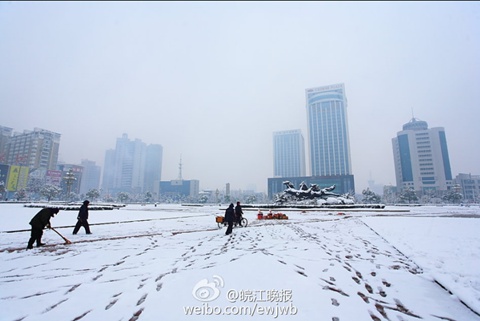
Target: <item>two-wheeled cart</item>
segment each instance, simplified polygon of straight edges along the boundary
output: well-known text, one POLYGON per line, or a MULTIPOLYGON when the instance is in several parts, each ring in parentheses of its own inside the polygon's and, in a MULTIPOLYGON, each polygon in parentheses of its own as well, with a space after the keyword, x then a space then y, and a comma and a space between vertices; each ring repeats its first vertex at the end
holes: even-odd
MULTIPOLYGON (((234 222, 233 226, 235 227, 239 226, 240 227, 246 227, 248 224, 248 220, 242 216, 239 221, 234 221, 234 222)), ((216 216, 216 223, 217 223, 219 228, 226 227, 228 224, 226 220, 225 222, 224 216, 216 216)))

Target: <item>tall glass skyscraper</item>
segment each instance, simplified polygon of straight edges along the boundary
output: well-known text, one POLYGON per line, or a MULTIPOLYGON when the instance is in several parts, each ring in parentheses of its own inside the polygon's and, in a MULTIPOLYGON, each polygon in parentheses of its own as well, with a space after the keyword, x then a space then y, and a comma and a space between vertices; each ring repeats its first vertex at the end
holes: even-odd
POLYGON ((293 177, 304 176, 306 175, 304 138, 300 130, 289 130, 285 131, 273 132, 274 156, 274 177, 293 177))
POLYGON ((306 101, 310 155, 310 167, 312 176, 324 176, 351 175, 351 164, 347 114, 347 100, 345 94, 344 84, 336 84, 327 86, 306 89, 306 101))

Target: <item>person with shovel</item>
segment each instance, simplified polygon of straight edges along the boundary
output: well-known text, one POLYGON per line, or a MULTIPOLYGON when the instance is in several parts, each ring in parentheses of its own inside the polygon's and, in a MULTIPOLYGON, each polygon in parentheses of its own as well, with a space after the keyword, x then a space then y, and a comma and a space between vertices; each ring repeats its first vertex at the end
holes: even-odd
POLYGON ((74 226, 73 234, 76 235, 82 225, 85 228, 86 234, 92 234, 89 227, 88 218, 89 214, 88 213, 88 206, 90 202, 87 200, 85 200, 80 208, 79 213, 77 217, 77 222, 75 228, 74 226))
POLYGON ((32 219, 29 224, 31 225, 31 236, 28 242, 27 249, 32 249, 35 241, 38 247, 46 245, 43 243, 41 241, 44 227, 51 228, 50 222, 50 218, 59 212, 59 208, 44 208, 38 212, 32 219))

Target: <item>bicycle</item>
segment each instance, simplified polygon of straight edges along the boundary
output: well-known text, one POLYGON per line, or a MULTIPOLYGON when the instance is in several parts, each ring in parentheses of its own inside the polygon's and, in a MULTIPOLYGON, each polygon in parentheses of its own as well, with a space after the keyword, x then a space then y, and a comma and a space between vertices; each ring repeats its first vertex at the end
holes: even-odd
MULTIPOLYGON (((226 227, 229 224, 225 221, 224 216, 216 216, 216 221, 218 225, 218 228, 226 227)), ((239 221, 234 221, 233 226, 234 227, 240 226, 241 227, 246 227, 248 224, 248 220, 242 216, 239 221)))

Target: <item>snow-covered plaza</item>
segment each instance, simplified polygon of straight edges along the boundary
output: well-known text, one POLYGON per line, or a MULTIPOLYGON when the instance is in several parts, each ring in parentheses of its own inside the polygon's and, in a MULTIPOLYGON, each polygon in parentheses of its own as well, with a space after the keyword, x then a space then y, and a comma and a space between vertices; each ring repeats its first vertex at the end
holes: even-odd
POLYGON ((62 211, 51 220, 52 226, 73 243, 68 245, 52 230, 44 230, 43 240, 48 246, 25 250, 30 235, 28 222, 40 210, 19 204, 0 204, 2 220, 0 247, 0 321, 67 320, 146 320, 273 320, 367 321, 376 320, 480 320, 480 208, 456 206, 386 207, 382 210, 274 210, 288 215, 288 220, 257 220, 257 209, 244 210, 249 226, 234 228, 232 235, 226 237, 224 228, 218 228, 215 216, 224 214, 225 206, 131 205, 115 210, 89 212, 92 235, 86 235, 83 227, 77 235, 71 235, 78 211, 62 211))

